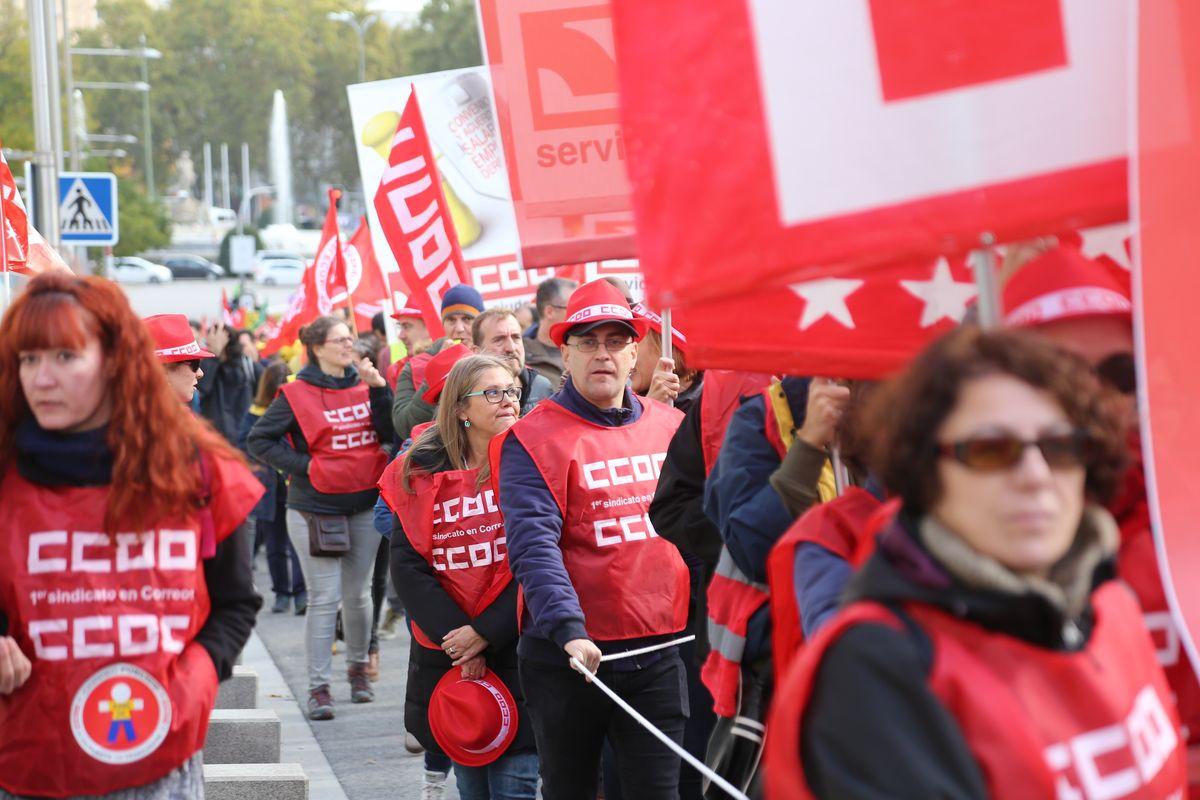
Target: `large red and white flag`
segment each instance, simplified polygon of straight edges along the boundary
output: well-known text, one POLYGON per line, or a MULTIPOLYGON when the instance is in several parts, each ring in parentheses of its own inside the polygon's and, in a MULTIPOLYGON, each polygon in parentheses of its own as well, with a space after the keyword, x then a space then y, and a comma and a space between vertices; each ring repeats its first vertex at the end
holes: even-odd
POLYGON ((400 277, 410 290, 409 304, 421 309, 428 329, 432 332, 441 330, 440 301, 443 294, 453 286, 466 281, 467 277, 456 231, 443 191, 441 178, 429 141, 415 91, 410 93, 393 138, 387 167, 374 198, 374 203, 382 231, 399 267, 400 277))
POLYGON ((28 226, 28 217, 17 189, 13 175, 0 147, 0 218, 2 225, 1 231, 4 257, 0 263, 0 270, 25 271, 29 244, 28 226))
POLYGON ((373 316, 385 309, 390 297, 387 279, 376 259, 366 218, 360 220, 359 226, 344 248, 347 280, 352 298, 357 329, 361 331, 370 330, 373 316))
POLYGON ((331 188, 328 193, 329 204, 316 257, 306 269, 297 292, 290 298, 289 305, 280 321, 279 332, 267 342, 261 353, 265 357, 270 356, 284 346, 291 344, 298 338, 300 328, 319 316, 330 314, 335 306, 330 294, 340 279, 344 298, 345 286, 344 279, 345 265, 337 219, 337 201, 341 194, 339 190, 331 188))
POLYGON ((638 253, 653 307, 711 300, 762 287, 837 275, 845 269, 963 252, 979 245, 981 234, 991 233, 999 243, 1127 218, 1126 61, 1128 20, 1126 0, 937 0, 788 0, 612 0, 622 119, 638 232, 638 253))
POLYGON ((933 339, 959 324, 977 295, 972 273, 962 258, 938 257, 796 282, 777 289, 767 289, 716 302, 695 304, 674 310, 673 323, 687 335, 686 354, 689 366, 809 375, 818 374, 849 378, 878 379, 898 370, 933 339))
POLYGON ((1137 196, 1134 286, 1140 389, 1139 406, 1149 499, 1164 584, 1181 642, 1195 669, 1200 670, 1200 538, 1196 534, 1196 523, 1200 518, 1200 495, 1196 491, 1196 453, 1200 451, 1200 378, 1195 355, 1196 306, 1200 293, 1200 271, 1196 267, 1200 244, 1200 206, 1195 192, 1200 171, 1200 82, 1200 6, 1191 0, 1140 0, 1138 21, 1137 146, 1131 177, 1137 196))

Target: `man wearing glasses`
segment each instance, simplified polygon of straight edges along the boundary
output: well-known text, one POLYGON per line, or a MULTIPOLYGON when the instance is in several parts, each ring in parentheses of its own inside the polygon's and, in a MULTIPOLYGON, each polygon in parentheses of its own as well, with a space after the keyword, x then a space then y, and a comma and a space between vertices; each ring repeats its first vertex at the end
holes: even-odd
POLYGON ((652 649, 673 639, 687 625, 688 572, 676 547, 656 535, 647 516, 663 459, 683 414, 657 401, 636 397, 626 385, 646 326, 612 285, 602 280, 586 284, 571 296, 564 320, 550 327, 549 336, 558 346, 569 377, 562 388, 491 444, 512 569, 523 590, 524 610, 518 652, 520 674, 535 735, 546 799, 595 798, 601 750, 606 737, 615 748, 622 792, 627 799, 676 796, 680 759, 568 666, 572 657, 599 675, 622 698, 678 743, 682 741, 688 699, 683 665, 675 646, 652 649), (626 658, 623 653, 649 647, 651 651, 626 658))

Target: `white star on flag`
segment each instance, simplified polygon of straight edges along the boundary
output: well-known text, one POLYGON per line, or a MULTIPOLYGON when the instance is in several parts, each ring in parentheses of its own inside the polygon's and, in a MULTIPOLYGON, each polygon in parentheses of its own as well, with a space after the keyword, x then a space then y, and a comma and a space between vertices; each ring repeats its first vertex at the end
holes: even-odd
POLYGON ((923 328, 931 327, 943 319, 949 319, 956 323, 961 323, 965 315, 968 304, 978 294, 974 283, 963 283, 955 281, 946 258, 940 258, 936 263, 932 278, 927 281, 905 280, 898 281, 902 287, 925 304, 919 324, 923 328))
POLYGON ((800 330, 805 330, 824 317, 829 316, 847 328, 854 329, 855 325, 845 300, 865 282, 860 279, 825 278, 801 283, 791 284, 790 288, 805 302, 805 307, 800 323, 800 330))

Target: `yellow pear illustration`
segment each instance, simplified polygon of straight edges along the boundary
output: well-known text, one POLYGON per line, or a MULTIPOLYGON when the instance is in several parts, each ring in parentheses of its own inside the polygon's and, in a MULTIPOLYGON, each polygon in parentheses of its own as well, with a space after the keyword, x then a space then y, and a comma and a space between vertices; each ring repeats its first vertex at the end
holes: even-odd
MULTIPOLYGON (((473 211, 464 203, 438 168, 443 191, 461 247, 466 248, 478 241, 482 234, 482 226, 473 211)), ((394 135, 401 116, 397 111, 383 111, 374 115, 364 127, 361 138, 362 144, 372 149, 385 161, 389 159, 394 135)))

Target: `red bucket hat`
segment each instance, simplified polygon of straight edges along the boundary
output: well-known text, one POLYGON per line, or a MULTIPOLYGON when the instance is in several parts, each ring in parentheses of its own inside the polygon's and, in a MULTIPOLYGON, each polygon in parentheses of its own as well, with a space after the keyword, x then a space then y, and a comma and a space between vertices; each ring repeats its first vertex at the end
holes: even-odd
POLYGON ((635 315, 625 299, 613 285, 605 280, 597 279, 580 287, 570 296, 565 319, 551 327, 549 334, 552 341, 561 347, 569 333, 582 334, 602 324, 614 322, 622 323, 628 327, 635 340, 640 340, 645 334, 649 326, 646 320, 635 315))
MULTIPOLYGON (((631 308, 635 315, 646 320, 648 327, 662 335, 663 331, 663 319, 659 314, 651 310, 640 302, 635 302, 631 308)), ((687 351, 687 338, 676 326, 672 325, 672 339, 675 349, 687 351)))
POLYGON ((191 328, 187 317, 181 314, 160 314, 142 319, 155 342, 155 356, 163 363, 173 363, 215 357, 214 354, 200 347, 191 328))
POLYGON ((1019 269, 1008 282, 1003 293, 1004 319, 1006 324, 1013 327, 1029 327, 1064 319, 1100 316, 1118 316, 1132 320, 1132 306, 1129 274, 1110 259, 1092 259, 1084 256, 1076 247, 1061 245, 1042 254, 1019 269))
POLYGON ((462 679, 460 668, 455 667, 446 673, 434 688, 428 707, 428 720, 434 739, 452 761, 470 767, 484 766, 502 756, 516 736, 519 722, 516 702, 511 692, 493 671, 486 669, 482 678, 475 680, 462 679))
POLYGON ((425 372, 425 382, 428 387, 427 391, 423 393, 422 397, 427 403, 434 404, 438 401, 450 371, 457 362, 473 354, 469 348, 462 344, 455 344, 440 351, 428 362, 425 372))
POLYGON ((423 314, 420 309, 412 307, 404 307, 396 310, 391 316, 393 319, 398 321, 403 318, 408 317, 414 317, 423 320, 423 314))

